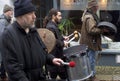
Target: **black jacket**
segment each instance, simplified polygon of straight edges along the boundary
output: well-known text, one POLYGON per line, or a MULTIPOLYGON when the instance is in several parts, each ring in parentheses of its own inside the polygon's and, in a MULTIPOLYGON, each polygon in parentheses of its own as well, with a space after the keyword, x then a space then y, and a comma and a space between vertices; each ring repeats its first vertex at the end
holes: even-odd
POLYGON ((48 29, 54 33, 56 40, 56 45, 54 49, 51 53, 52 54, 56 57, 58 58, 62 58, 63 56, 63 52, 64 42, 63 41, 64 39, 60 32, 60 30, 58 28, 57 24, 51 21, 49 21, 46 27, 48 29))
POLYGON ((5 66, 7 72, 10 79, 10 81, 40 81, 46 77, 43 74, 43 67, 46 63, 51 64, 52 64, 52 59, 54 58, 51 54, 47 54, 45 51, 46 48, 40 38, 36 30, 32 28, 28 34, 23 30, 17 22, 14 22, 13 24, 6 28, 2 36, 3 49, 2 53, 3 59, 5 66))

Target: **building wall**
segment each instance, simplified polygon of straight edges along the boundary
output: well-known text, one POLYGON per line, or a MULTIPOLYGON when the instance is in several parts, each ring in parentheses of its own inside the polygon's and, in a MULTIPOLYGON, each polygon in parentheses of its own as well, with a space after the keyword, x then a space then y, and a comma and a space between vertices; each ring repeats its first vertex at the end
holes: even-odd
POLYGON ((33 4, 35 5, 37 10, 36 11, 37 20, 36 21, 36 26, 37 28, 41 28, 43 25, 43 21, 44 17, 48 14, 49 10, 53 7, 53 0, 32 0, 33 4))

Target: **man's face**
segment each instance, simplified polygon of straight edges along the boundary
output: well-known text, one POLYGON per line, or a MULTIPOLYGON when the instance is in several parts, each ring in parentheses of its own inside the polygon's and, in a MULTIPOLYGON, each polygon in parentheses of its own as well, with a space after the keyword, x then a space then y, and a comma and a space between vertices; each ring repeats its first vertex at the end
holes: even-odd
POLYGON ((35 11, 31 12, 22 16, 23 22, 23 26, 27 28, 29 28, 33 26, 35 22, 36 18, 35 12, 33 12, 35 11))
POLYGON ((58 24, 61 22, 62 16, 61 12, 57 12, 56 19, 55 17, 55 22, 58 24))
POLYGON ((93 9, 95 12, 96 13, 98 9, 98 5, 97 5, 93 7, 93 9))
POLYGON ((13 10, 6 12, 8 13, 7 17, 10 19, 13 17, 13 10))

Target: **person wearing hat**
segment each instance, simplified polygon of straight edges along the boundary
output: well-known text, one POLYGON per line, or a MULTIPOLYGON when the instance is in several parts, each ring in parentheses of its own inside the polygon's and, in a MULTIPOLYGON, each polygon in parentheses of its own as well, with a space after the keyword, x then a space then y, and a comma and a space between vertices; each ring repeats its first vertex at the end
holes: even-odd
MULTIPOLYGON (((6 4, 5 4, 3 9, 3 13, 0 17, 0 24, 6 27, 7 26, 11 23, 11 20, 13 16, 13 8, 10 6, 6 4)), ((1 28, 2 28, 2 27, 1 26, 1 28)))
POLYGON ((98 22, 99 24, 99 19, 96 13, 98 9, 98 5, 96 0, 89 0, 88 2, 88 6, 86 10, 84 11, 81 20, 82 18, 82 22, 81 35, 80 44, 86 44, 88 47, 88 55, 90 59, 91 71, 92 69, 93 73, 91 77, 92 81, 98 81, 95 75, 96 75, 95 64, 96 66, 96 57, 101 50, 101 34, 102 30, 97 27, 98 22))
POLYGON ((2 47, 3 45, 2 53, 4 65, 6 70, 8 74, 8 77, 9 81, 45 81, 46 76, 44 70, 44 66, 45 64, 49 64, 53 65, 55 64, 59 66, 63 60, 59 59, 60 58, 56 58, 51 54, 47 54, 46 48, 44 44, 39 36, 39 35, 35 27, 33 27, 34 25, 35 19, 36 21, 35 10, 36 10, 34 6, 31 2, 30 0, 16 0, 14 3, 14 12, 16 19, 16 21, 12 22, 14 23, 10 25, 6 28, 5 29, 2 35, 2 47))
MULTIPOLYGON (((11 25, 11 21, 13 16, 13 8, 10 6, 6 4, 5 4, 3 9, 3 13, 0 17, 0 35, 1 35, 5 27, 7 27, 10 23, 11 25)), ((1 61, 0 62, 1 63, 0 70, 0 77, 3 81, 7 81, 7 76, 3 65, 2 58, 0 58, 1 61)), ((1 45, 0 44, 0 46, 1 46, 1 45)))

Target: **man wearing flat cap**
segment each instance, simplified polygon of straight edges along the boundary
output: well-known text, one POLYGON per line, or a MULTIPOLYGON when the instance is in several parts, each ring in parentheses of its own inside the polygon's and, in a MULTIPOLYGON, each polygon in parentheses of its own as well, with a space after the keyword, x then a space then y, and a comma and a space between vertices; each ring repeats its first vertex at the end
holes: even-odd
POLYGON ((80 44, 86 44, 88 47, 88 55, 90 59, 91 69, 93 73, 91 77, 92 80, 90 81, 100 81, 98 80, 97 80, 95 76, 96 72, 95 68, 96 62, 96 57, 101 50, 101 29, 98 28, 97 25, 99 23, 99 19, 96 13, 98 9, 98 5, 96 0, 89 0, 88 3, 87 9, 83 12, 82 19, 82 24, 81 33, 81 37, 80 44))
POLYGON ((9 25, 11 22, 11 20, 13 16, 13 8, 10 6, 6 4, 5 4, 3 9, 3 13, 0 17, 0 31, 3 31, 4 28, 5 27, 9 25), (4 27, 3 27, 3 26, 4 26, 4 27))
MULTIPOLYGON (((0 16, 0 36, 2 35, 2 33, 4 31, 4 28, 6 28, 10 24, 13 16, 13 8, 10 6, 6 4, 4 5, 4 8, 3 8, 3 14, 0 16)), ((2 65, 0 66, 0 77, 3 81, 7 81, 7 76, 4 68, 4 65, 3 65, 2 59, 0 54, 0 64, 2 65)), ((1 46, 1 43, 0 46, 1 46)), ((0 38, 1 39, 1 37, 0 38)), ((1 53, 0 53, 1 54, 1 53)))
POLYGON ((32 4, 30 0, 16 0, 14 3, 14 12, 16 19, 16 21, 4 30, 2 37, 2 47, 3 45, 2 53, 4 65, 6 70, 8 74, 9 81, 45 81, 46 75, 45 77, 44 66, 46 64, 52 64, 61 65, 61 61, 62 62, 64 61, 58 58, 56 58, 51 54, 47 54, 45 45, 43 43, 40 37, 39 36, 38 32, 36 30, 34 26, 33 28, 34 23, 36 19, 35 12, 35 8, 33 4, 32 4))

